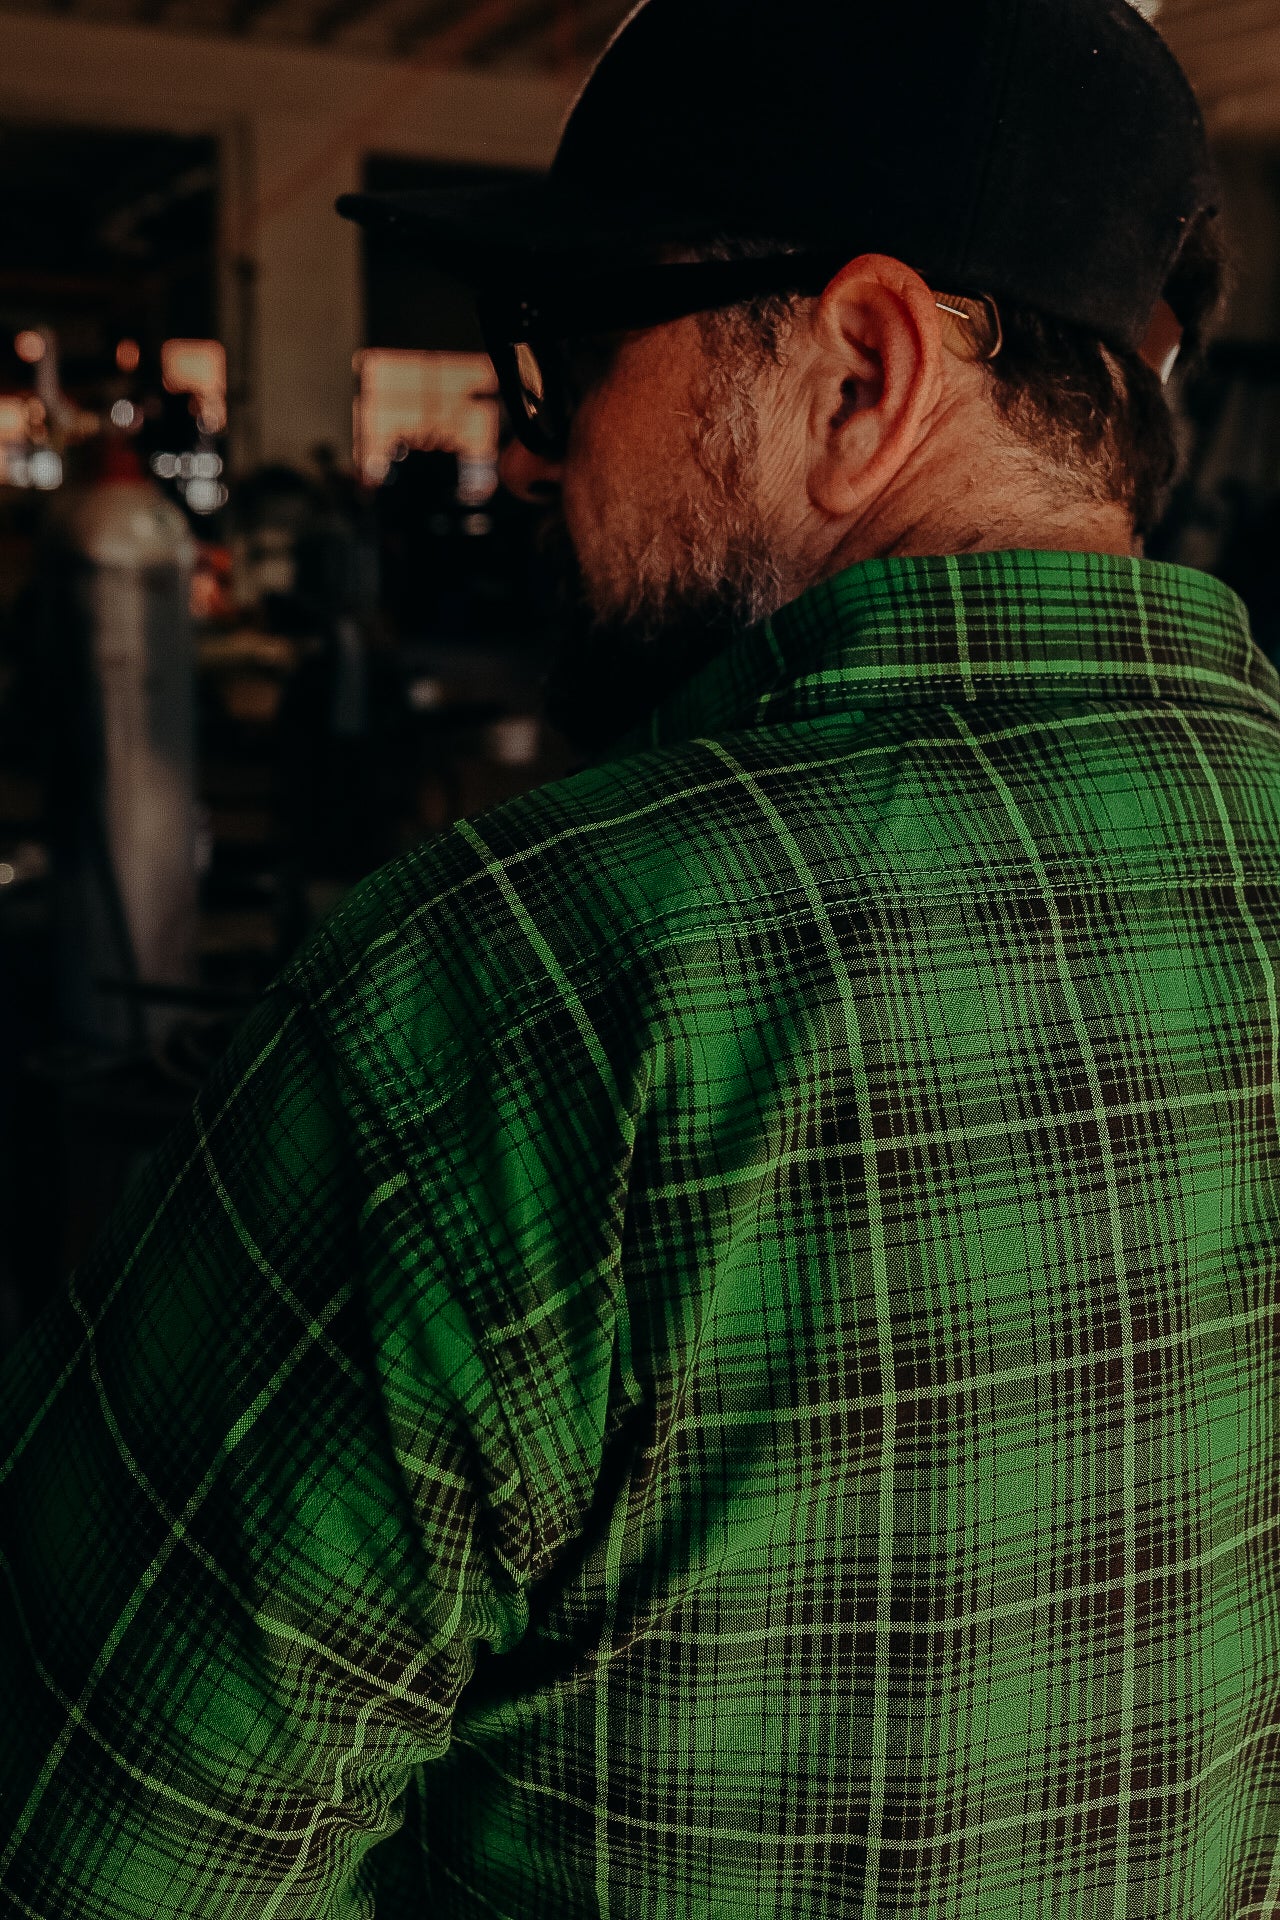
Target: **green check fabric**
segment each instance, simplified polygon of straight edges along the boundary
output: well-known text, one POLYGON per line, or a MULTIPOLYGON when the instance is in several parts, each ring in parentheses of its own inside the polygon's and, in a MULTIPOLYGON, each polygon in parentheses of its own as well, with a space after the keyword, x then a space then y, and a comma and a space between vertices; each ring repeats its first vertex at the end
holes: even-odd
POLYGON ((841 573, 732 645, 596 766, 457 826, 361 884, 275 984, 65 1293, 32 1327, 0 1376, 0 1912, 41 1920, 836 1920, 1260 1920, 1280 1915, 1280 689, 1235 595, 1199 571, 1118 556, 1020 551, 870 561, 841 573))

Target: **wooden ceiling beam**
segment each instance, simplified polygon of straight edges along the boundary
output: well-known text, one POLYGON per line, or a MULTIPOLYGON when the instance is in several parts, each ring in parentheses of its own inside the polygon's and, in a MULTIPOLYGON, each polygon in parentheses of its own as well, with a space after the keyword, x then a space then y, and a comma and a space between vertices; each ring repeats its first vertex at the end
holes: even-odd
POLYGON ((586 0, 576 8, 575 35, 575 54, 578 60, 593 60, 603 49, 632 8, 628 0, 586 0))
POLYGON ((535 64, 551 64, 554 43, 553 33, 557 0, 523 0, 504 21, 495 22, 493 29, 470 47, 460 64, 475 66, 487 64, 511 48, 525 48, 533 57, 535 64))
POLYGON ((374 16, 389 4, 391 0, 331 0, 314 15, 309 30, 308 37, 312 45, 327 45, 345 28, 374 16))
POLYGON ((437 26, 438 13, 435 7, 411 17, 395 36, 395 51, 415 64, 448 67, 463 65, 476 58, 487 43, 528 12, 540 10, 547 0, 479 0, 456 20, 443 28, 437 26))
MULTIPOLYGON (((247 35, 263 15, 279 4, 279 0, 234 0, 227 15, 227 31, 236 38, 247 35)), ((171 0, 151 0, 151 4, 169 4, 171 0)))
POLYGON ((579 7, 576 0, 546 0, 537 15, 514 24, 512 28, 494 35, 475 57, 479 60, 489 60, 503 52, 509 46, 523 44, 536 64, 552 68, 560 73, 569 73, 577 67, 579 56, 579 7))
POLYGON ((555 65, 559 71, 567 71, 575 64, 578 56, 578 30, 580 11, 576 0, 556 0, 555 21, 552 37, 555 65))

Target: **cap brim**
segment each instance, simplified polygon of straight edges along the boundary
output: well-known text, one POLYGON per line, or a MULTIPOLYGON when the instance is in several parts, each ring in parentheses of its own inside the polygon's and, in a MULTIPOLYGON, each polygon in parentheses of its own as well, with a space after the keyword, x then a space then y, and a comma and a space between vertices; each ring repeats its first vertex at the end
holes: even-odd
POLYGON ((335 202, 338 213, 368 229, 393 234, 418 247, 437 266, 476 286, 495 275, 552 262, 624 257, 660 239, 677 239, 703 231, 707 220, 686 206, 674 211, 647 202, 607 203, 564 191, 546 175, 515 183, 343 195, 335 202))
POLYGON ((619 243, 622 228, 634 233, 633 221, 622 222, 605 208, 555 191, 545 177, 526 182, 393 192, 345 194, 336 201, 337 213, 371 230, 395 235, 421 247, 434 264, 475 284, 506 268, 604 250, 619 243))

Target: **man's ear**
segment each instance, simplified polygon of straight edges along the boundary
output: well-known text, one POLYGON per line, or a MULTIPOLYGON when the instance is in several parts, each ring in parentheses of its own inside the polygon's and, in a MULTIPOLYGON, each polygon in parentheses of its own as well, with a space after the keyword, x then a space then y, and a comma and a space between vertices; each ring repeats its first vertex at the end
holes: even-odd
POLYGON ((823 292, 813 315, 813 331, 821 368, 810 422, 813 448, 809 487, 812 504, 833 518, 856 519, 881 496, 913 452, 942 399, 944 354, 940 316, 932 293, 918 273, 890 256, 867 254, 849 262, 823 292))

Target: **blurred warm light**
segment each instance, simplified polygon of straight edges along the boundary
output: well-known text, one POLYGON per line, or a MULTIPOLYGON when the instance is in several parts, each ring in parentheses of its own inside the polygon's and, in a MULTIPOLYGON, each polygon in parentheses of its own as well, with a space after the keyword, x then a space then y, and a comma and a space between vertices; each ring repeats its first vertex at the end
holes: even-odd
POLYGON ((485 396, 494 379, 488 355, 477 353, 439 353, 408 350, 366 349, 353 358, 360 388, 354 406, 355 462, 365 483, 377 486, 386 476, 398 446, 433 446, 457 452, 460 462, 460 494, 467 496, 469 480, 477 500, 487 498, 496 483, 498 416, 496 404, 485 396))
POLYGON ((11 485, 29 485, 30 424, 29 397, 21 395, 1 395, 0 400, 0 482, 11 485))
POLYGON ((43 409, 27 395, 0 394, 0 484, 42 490, 51 490, 61 485, 63 477, 62 459, 56 451, 45 445, 32 445, 32 433, 41 431, 43 421, 43 409))
POLYGON ((171 339, 163 343, 161 350, 161 369, 164 386, 170 393, 188 393, 196 399, 201 429, 210 434, 222 432, 226 424, 226 355, 221 342, 209 339, 171 339))
POLYGON ((34 365, 44 357, 46 350, 46 343, 42 335, 37 331, 26 329, 18 333, 14 341, 14 348, 17 356, 25 362, 34 365))
POLYGON ((115 355, 116 365, 119 370, 129 373, 136 371, 140 363, 140 348, 138 342, 131 339, 121 339, 117 345, 115 355))

